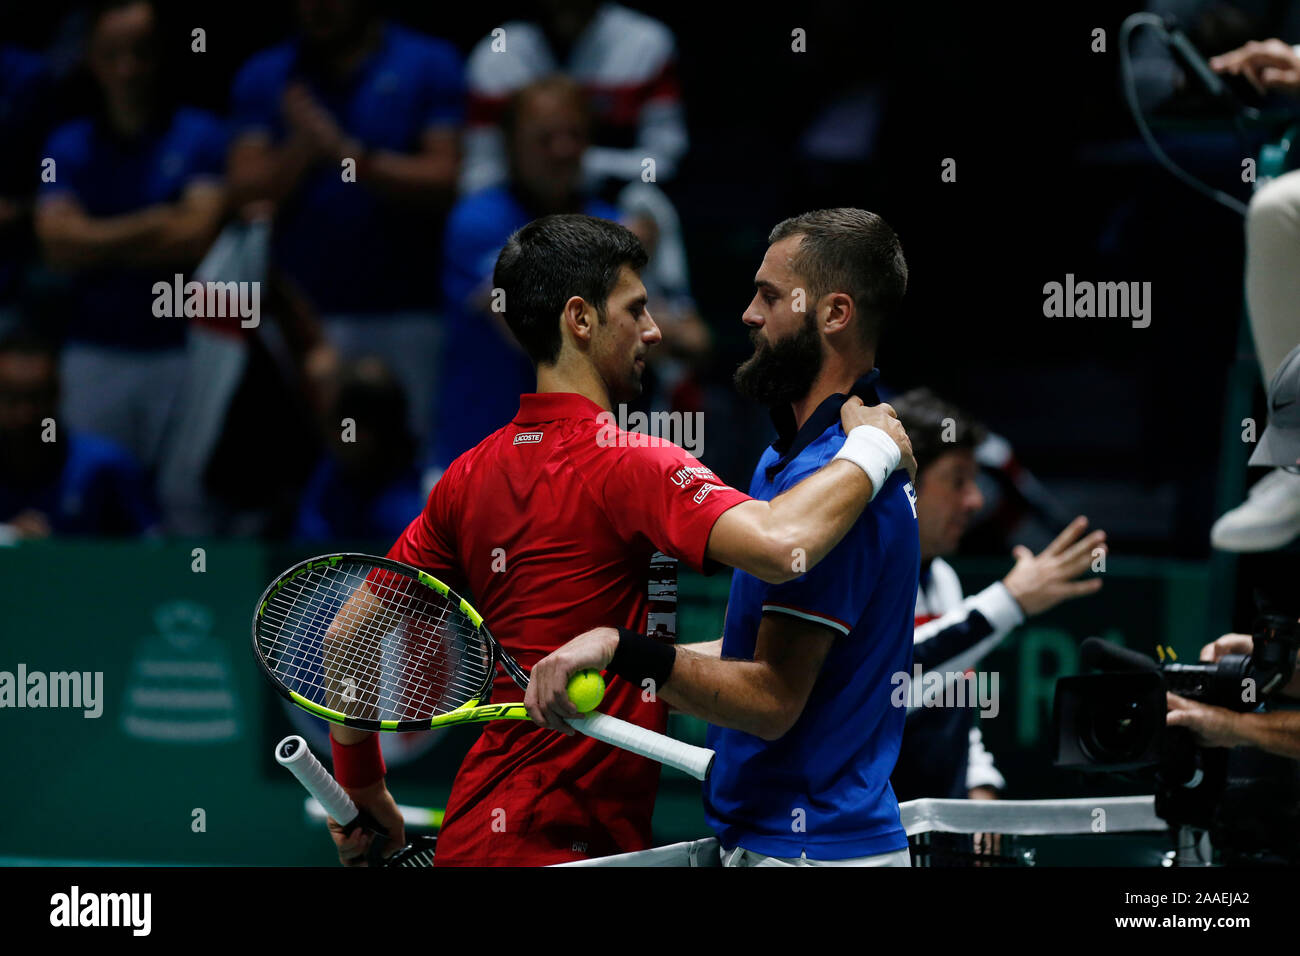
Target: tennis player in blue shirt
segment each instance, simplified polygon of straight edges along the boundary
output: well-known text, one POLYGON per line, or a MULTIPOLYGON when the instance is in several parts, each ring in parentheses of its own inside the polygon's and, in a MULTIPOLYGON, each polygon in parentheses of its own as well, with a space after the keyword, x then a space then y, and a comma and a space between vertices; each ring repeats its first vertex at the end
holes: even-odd
POLYGON ((562 730, 559 718, 577 716, 565 692, 569 675, 594 666, 651 688, 672 706, 710 721, 709 744, 718 755, 704 793, 706 818, 717 833, 726 865, 910 865, 907 841, 889 778, 899 752, 906 710, 891 704, 894 675, 909 673, 920 557, 914 493, 908 472, 914 467, 907 438, 869 425, 852 426, 854 408, 876 404, 874 359, 881 323, 898 309, 906 287, 907 268, 896 235, 880 217, 859 209, 814 211, 782 222, 771 232, 769 248, 755 279, 757 293, 744 314, 756 351, 736 372, 738 390, 772 407, 779 437, 760 459, 749 490, 754 498, 772 499, 837 458, 855 463, 871 478, 871 502, 829 556, 807 570, 798 541, 791 541, 790 580, 770 585, 738 570, 733 577, 723 639, 680 649, 625 630, 599 628, 581 635, 535 665, 525 701, 536 722, 562 730))

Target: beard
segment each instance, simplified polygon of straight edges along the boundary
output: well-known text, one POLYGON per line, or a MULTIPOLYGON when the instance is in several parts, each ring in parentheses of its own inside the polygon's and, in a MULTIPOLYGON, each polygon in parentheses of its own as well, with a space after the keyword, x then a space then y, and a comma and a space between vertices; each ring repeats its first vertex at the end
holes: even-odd
POLYGON ((805 396, 822 367, 823 357, 815 316, 809 312, 803 326, 794 334, 774 343, 765 343, 758 329, 752 330, 750 336, 755 348, 754 354, 737 368, 733 378, 734 384, 739 393, 771 408, 796 401, 805 396))

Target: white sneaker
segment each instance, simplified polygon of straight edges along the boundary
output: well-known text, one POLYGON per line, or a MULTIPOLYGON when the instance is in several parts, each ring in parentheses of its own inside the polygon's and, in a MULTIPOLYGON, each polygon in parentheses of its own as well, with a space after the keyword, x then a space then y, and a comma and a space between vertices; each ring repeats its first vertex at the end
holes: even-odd
POLYGON ((1300 475, 1277 468, 1260 480, 1250 489, 1246 501, 1217 519, 1211 530, 1211 543, 1215 549, 1234 552, 1260 552, 1281 548, 1300 535, 1300 475))

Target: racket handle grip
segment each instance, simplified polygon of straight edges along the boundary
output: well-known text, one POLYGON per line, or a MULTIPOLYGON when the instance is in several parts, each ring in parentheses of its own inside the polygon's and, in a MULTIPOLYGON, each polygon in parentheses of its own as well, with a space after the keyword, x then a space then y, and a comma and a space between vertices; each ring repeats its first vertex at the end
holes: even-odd
POLYGON ((707 779, 715 757, 715 751, 686 743, 626 721, 593 711, 586 716, 569 721, 570 725, 583 734, 675 768, 701 781, 707 779))
POLYGON ((295 776, 303 786, 322 806, 333 819, 346 828, 356 820, 359 814, 358 809, 350 797, 310 750, 304 738, 298 735, 290 735, 277 744, 275 750, 275 759, 295 776))

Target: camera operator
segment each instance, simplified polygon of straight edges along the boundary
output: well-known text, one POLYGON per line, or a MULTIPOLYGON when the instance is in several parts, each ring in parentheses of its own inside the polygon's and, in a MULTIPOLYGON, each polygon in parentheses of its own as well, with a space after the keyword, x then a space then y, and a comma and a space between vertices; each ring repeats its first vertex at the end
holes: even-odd
MULTIPOLYGON (((1169 693, 1166 726, 1189 728, 1202 746, 1215 747, 1252 746, 1273 754, 1300 759, 1300 710, 1240 713, 1169 693)), ((1251 465, 1272 466, 1287 474, 1293 473, 1300 462, 1300 349, 1299 345, 1285 357, 1273 378, 1268 393, 1269 422, 1250 461, 1251 465)), ((1253 647, 1252 636, 1234 633, 1223 636, 1202 648, 1201 661, 1213 662, 1231 654, 1251 654, 1253 647)), ((1300 672, 1296 672, 1280 694, 1290 698, 1300 698, 1300 672)))
MULTIPOLYGON (((1185 698, 1169 692, 1168 697, 1167 727, 1187 727, 1194 734, 1198 743, 1207 747, 1250 746, 1285 757, 1300 759, 1300 710, 1242 713, 1185 698)), ((1200 655, 1201 662, 1215 662, 1229 654, 1251 654, 1253 643, 1251 635, 1231 632, 1204 646, 1200 655)), ((1283 697, 1300 700, 1300 669, 1279 693, 1283 697)))

